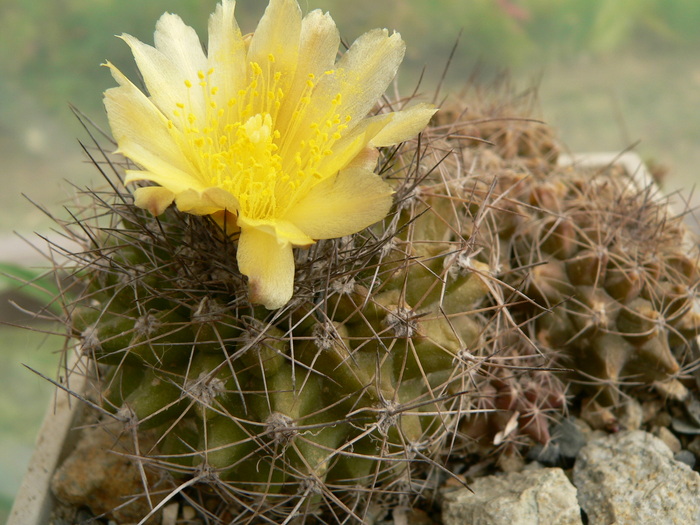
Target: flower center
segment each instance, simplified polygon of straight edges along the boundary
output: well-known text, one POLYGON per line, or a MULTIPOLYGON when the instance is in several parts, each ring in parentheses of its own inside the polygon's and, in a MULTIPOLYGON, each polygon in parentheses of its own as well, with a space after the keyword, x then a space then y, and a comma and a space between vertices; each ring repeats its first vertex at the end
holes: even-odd
MULTIPOLYGON (((322 173, 322 161, 333 153, 333 147, 348 126, 349 116, 342 119, 337 110, 342 100, 339 93, 331 101, 320 101, 329 108, 324 115, 310 116, 311 95, 318 82, 314 75, 310 75, 297 100, 284 100, 290 89, 290 81, 280 72, 273 72, 274 57, 269 55, 266 71, 256 62, 249 64, 248 85, 236 93, 220 93, 218 87, 210 84, 215 70, 197 74, 202 95, 195 94, 192 82, 186 81, 188 101, 177 103, 173 114, 177 122, 169 121, 169 127, 197 172, 197 176, 206 187, 218 187, 231 193, 239 202, 239 210, 230 210, 252 219, 269 220, 279 218, 316 184, 334 173, 322 173), (281 117, 280 109, 284 103, 294 106, 281 117)), ((328 71, 323 75, 333 75, 336 71, 328 71)))

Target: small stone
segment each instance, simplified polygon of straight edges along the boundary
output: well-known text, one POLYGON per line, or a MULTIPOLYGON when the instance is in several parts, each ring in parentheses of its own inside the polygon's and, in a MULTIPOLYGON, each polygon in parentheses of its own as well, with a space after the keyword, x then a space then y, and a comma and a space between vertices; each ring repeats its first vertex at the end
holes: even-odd
POLYGON ((675 461, 669 448, 659 439, 644 431, 630 431, 591 441, 581 450, 574 467, 573 475, 574 483, 578 489, 578 500, 582 508, 587 514, 590 524, 647 524, 656 523, 685 525, 700 523, 700 507, 697 503, 700 496, 700 475, 681 462, 675 461))
POLYGON ((656 418, 657 414, 662 410, 665 404, 663 400, 657 399, 651 399, 653 400, 644 401, 642 404, 642 413, 643 411, 642 423, 648 423, 656 418))
MULTIPOLYGON (((546 445, 537 444, 528 451, 527 457, 528 461, 535 462, 550 467, 560 466, 561 458, 561 454, 558 446, 551 442, 546 445)), ((528 463, 525 468, 527 469, 531 463, 528 463)))
POLYGON ((392 511, 393 525, 432 525, 433 521, 425 511, 406 507, 397 507, 392 511))
POLYGON ((446 487, 452 487, 457 488, 465 486, 466 482, 463 475, 454 475, 448 477, 445 481, 443 485, 446 487))
POLYGON ((700 436, 696 436, 690 443, 688 443, 687 449, 691 452, 697 457, 695 458, 700 458, 700 436))
POLYGON ((568 460, 574 460, 577 455, 586 442, 586 437, 582 431, 580 426, 574 418, 568 418, 557 425, 553 431, 554 438, 559 445, 562 457, 568 460))
POLYGON ((673 454, 675 454, 681 451, 682 446, 679 440, 668 428, 664 427, 659 427, 653 430, 653 434, 666 444, 673 454))
POLYGON ((678 418, 673 418, 671 424, 671 428, 677 433, 687 435, 700 435, 700 426, 698 426, 694 423, 690 423, 686 420, 678 418))
POLYGON ((451 489, 443 491, 442 516, 444 525, 530 525, 534 523, 553 525, 582 525, 580 511, 576 497, 576 490, 571 484, 563 470, 556 468, 545 468, 501 475, 489 476, 477 479, 470 486, 473 492, 465 488, 455 490, 451 489))
POLYGON ((626 402, 619 408, 619 422, 622 429, 627 430, 637 430, 641 428, 643 416, 643 409, 641 404, 634 398, 628 398, 626 402))
POLYGON ((694 454, 689 450, 683 449, 674 455, 674 459, 689 466, 692 470, 696 463, 696 458, 694 454))
POLYGON ((504 453, 499 456, 497 460, 497 465, 502 471, 507 472, 519 472, 524 468, 525 464, 525 460, 520 454, 514 453, 504 453))
POLYGON ((195 518, 196 514, 196 510, 192 507, 188 505, 189 506, 184 506, 182 510, 182 516, 185 521, 191 521, 195 518))
MULTIPOLYGON (((137 523, 152 510, 148 501, 143 495, 144 490, 139 470, 129 456, 134 453, 130 434, 122 432, 122 425, 117 422, 84 429, 75 448, 54 474, 51 483, 52 492, 61 502, 79 507, 89 507, 94 515, 108 515, 120 523, 137 523)), ((150 494, 154 506, 165 495, 161 492, 150 494)), ((151 524, 160 523, 160 512, 144 523, 151 524)), ((146 474, 151 482, 157 482, 158 478, 146 469, 146 474)), ((146 441, 140 443, 146 449, 146 441)))
POLYGON ((694 423, 698 426, 700 426, 700 401, 694 396, 687 398, 685 406, 687 414, 692 421, 694 423))
POLYGON ((586 443, 586 437, 582 430, 582 425, 578 424, 575 418, 567 418, 551 428, 552 439, 546 446, 538 445, 532 448, 528 455, 528 459, 537 461, 546 466, 568 468, 572 467, 576 456, 580 450, 586 443))
POLYGON ((179 503, 172 503, 164 507, 162 511, 162 518, 161 525, 175 525, 176 523, 179 511, 179 503))
POLYGON ((592 429, 596 430, 617 431, 619 426, 617 418, 609 408, 604 407, 595 401, 589 399, 582 402, 581 415, 582 418, 592 429))
POLYGON ((667 427, 671 426, 673 418, 667 411, 663 410, 657 413, 657 414, 650 422, 652 426, 661 427, 667 427))

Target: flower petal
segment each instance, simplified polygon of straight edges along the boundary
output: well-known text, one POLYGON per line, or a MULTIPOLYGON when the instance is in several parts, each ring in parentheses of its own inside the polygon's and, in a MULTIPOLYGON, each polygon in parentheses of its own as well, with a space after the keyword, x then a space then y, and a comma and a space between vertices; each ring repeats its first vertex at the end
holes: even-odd
POLYGON ((118 70, 112 64, 108 63, 111 73, 120 86, 106 90, 104 101, 113 135, 118 144, 129 142, 137 143, 171 165, 188 166, 189 163, 176 142, 172 139, 172 133, 168 128, 167 119, 153 103, 130 81, 118 70))
POLYGON ((151 187, 145 187, 137 188, 134 193, 135 199, 134 203, 137 207, 148 210, 155 216, 162 214, 165 210, 173 201, 175 197, 174 193, 165 188, 149 186, 151 187))
POLYGON ((153 102, 167 118, 176 119, 175 114, 178 110, 177 105, 188 102, 192 112, 198 115, 202 115, 204 106, 203 98, 200 90, 187 88, 184 81, 196 82, 197 78, 190 78, 188 72, 180 70, 170 58, 157 49, 141 42, 127 33, 120 36, 130 47, 149 95, 153 102))
POLYGON ((165 12, 157 22, 154 37, 155 48, 171 60, 172 64, 183 74, 183 78, 187 78, 194 83, 197 81, 199 72, 207 73, 207 60, 202 48, 200 40, 194 29, 186 25, 178 15, 165 12))
POLYGON ((225 235, 231 236, 240 232, 240 229, 237 224, 237 218, 235 214, 225 210, 220 210, 210 215, 211 219, 221 228, 225 235))
POLYGON ((350 126, 355 125, 369 113, 395 76, 405 53, 405 45, 398 32, 389 36, 387 29, 377 29, 368 32, 359 37, 337 63, 335 74, 322 77, 312 96, 311 106, 316 113, 311 120, 317 120, 318 116, 326 114, 329 109, 328 101, 332 101, 337 94, 341 94, 341 103, 336 111, 344 118, 346 115, 351 117, 350 126))
POLYGON ((218 4, 215 11, 210 17, 209 21, 208 58, 208 68, 213 70, 211 78, 211 84, 217 87, 218 91, 214 97, 219 107, 226 108, 228 99, 245 86, 246 76, 246 58, 247 50, 239 27, 234 16, 235 2, 231 0, 224 0, 222 4, 218 4))
POLYGON ((318 239, 326 239, 340 237, 358 232, 384 218, 392 207, 392 187, 371 171, 360 168, 351 168, 342 171, 336 176, 320 182, 288 212, 284 219, 292 223, 311 238, 318 239))
POLYGON ((227 210, 233 212, 237 211, 239 206, 235 197, 231 194, 223 189, 222 188, 208 188, 202 191, 196 191, 192 189, 188 189, 177 194, 175 200, 177 207, 180 211, 197 215, 209 215, 223 210, 227 210))
POLYGON ((325 72, 334 68, 340 42, 340 37, 337 27, 328 13, 324 14, 319 10, 314 10, 305 16, 302 21, 298 63, 293 83, 289 88, 289 93, 285 94, 284 101, 280 110, 278 120, 282 125, 279 129, 283 135, 287 135, 288 131, 294 120, 292 116, 299 107, 299 101, 308 88, 307 84, 312 74, 317 79, 325 72))
MULTIPOLYGON (((153 152, 143 147, 138 143, 131 140, 122 140, 117 151, 142 166, 145 170, 127 170, 125 179, 125 183, 147 180, 167 188, 176 193, 192 188, 202 192, 206 187, 196 176, 189 172, 181 169, 181 165, 172 164, 166 159, 159 156, 157 152, 153 152)), ((188 170, 188 165, 183 167, 188 170)))
POLYGON ((301 30, 301 10, 296 0, 271 0, 253 35, 248 52, 248 61, 258 63, 264 70, 270 55, 274 56, 274 69, 290 75, 288 82, 292 80, 291 76, 296 69, 299 53, 299 45, 301 30))
POLYGON ((319 170, 322 174, 331 175, 353 164, 356 156, 362 153, 368 147, 380 147, 393 145, 413 137, 423 130, 432 116, 438 110, 429 104, 419 104, 406 110, 382 114, 366 118, 349 133, 339 140, 333 147, 333 155, 320 164, 319 170))
POLYGON ((276 237, 281 242, 288 242, 295 246, 308 246, 314 243, 314 239, 307 235, 295 225, 289 221, 281 220, 265 220, 249 218, 241 215, 237 220, 238 224, 245 227, 258 229, 276 237))
POLYGON ((430 104, 421 103, 410 108, 390 114, 394 116, 370 141, 370 145, 377 147, 391 146, 397 144, 414 137, 426 127, 429 121, 438 110, 430 104))
POLYGON ((343 169, 359 168, 368 171, 374 172, 376 168, 379 157, 379 149, 372 147, 367 147, 360 151, 360 153, 343 169))
POLYGON ((289 242, 281 242, 273 235, 260 229, 242 226, 238 242, 237 257, 240 272, 248 277, 250 301, 256 304, 261 304, 270 310, 280 308, 291 299, 293 291, 294 270, 295 268, 292 247, 289 242))
POLYGON ((301 37, 298 69, 302 76, 301 80, 305 84, 309 73, 319 76, 327 70, 333 69, 336 59, 340 42, 340 36, 335 23, 329 14, 317 9, 307 14, 302 21, 301 32, 301 37))
POLYGON ((333 147, 333 155, 329 156, 320 163, 318 170, 325 177, 333 176, 339 171, 344 169, 350 165, 358 155, 363 152, 374 137, 390 122, 392 118, 391 114, 387 114, 366 119, 350 133, 340 139, 333 147))

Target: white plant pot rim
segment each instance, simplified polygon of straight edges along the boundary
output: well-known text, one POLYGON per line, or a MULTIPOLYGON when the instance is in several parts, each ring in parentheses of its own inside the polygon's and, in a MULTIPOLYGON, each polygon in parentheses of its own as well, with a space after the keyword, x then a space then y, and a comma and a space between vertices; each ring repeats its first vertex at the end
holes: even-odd
POLYGON ((615 152, 579 153, 575 154, 560 154, 558 158, 557 164, 562 167, 569 166, 573 166, 595 168, 617 165, 623 167, 628 175, 635 183, 638 187, 643 188, 652 187, 656 193, 660 191, 654 179, 649 172, 644 162, 636 152, 629 151, 621 153, 615 152))
MULTIPOLYGON (((50 523, 51 513, 55 503, 50 487, 53 474, 65 456, 69 453, 79 431, 75 427, 84 404, 73 396, 62 390, 56 389, 43 420, 27 470, 16 496, 6 525, 45 525, 50 523)), ((70 390, 77 392, 85 392, 87 384, 86 374, 78 372, 70 375, 70 390)), ((77 360, 77 355, 72 355, 68 365, 68 370, 74 370, 77 360)))

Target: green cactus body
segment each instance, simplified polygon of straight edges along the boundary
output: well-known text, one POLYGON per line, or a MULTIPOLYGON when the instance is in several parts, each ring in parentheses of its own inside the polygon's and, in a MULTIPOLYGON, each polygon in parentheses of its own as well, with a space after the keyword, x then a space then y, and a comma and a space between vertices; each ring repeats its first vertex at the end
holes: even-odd
MULTIPOLYGON (((423 197, 411 198, 383 223, 353 238, 322 242, 298 255, 297 291, 291 304, 273 313, 248 303, 246 284, 235 268, 235 241, 221 236, 214 225, 170 209, 157 219, 133 207, 117 205, 111 227, 94 232, 101 246, 91 252, 96 260, 83 274, 87 291, 72 307, 71 329, 84 355, 106 370, 101 393, 103 406, 137 428, 154 432, 158 445, 153 452, 158 464, 178 477, 204 472, 239 501, 282 516, 302 504, 307 511, 372 498, 371 486, 383 492, 438 456, 466 406, 475 384, 467 382, 462 354, 480 355, 486 316, 478 310, 490 302, 489 264, 469 257, 468 236, 461 229, 467 201, 450 196, 455 189, 440 181, 426 179, 420 189, 423 197)), ((400 179, 396 190, 403 193, 412 181, 400 179)))
MULTIPOLYGON (((561 372, 533 371, 519 375, 491 370, 495 377, 481 383, 481 392, 493 391, 494 400, 482 399, 482 408, 500 407, 505 413, 478 414, 464 419, 462 431, 483 441, 488 450, 501 441, 510 416, 518 422, 508 435, 511 446, 525 435, 536 440, 548 439, 546 418, 565 407, 565 394, 586 396, 609 408, 617 406, 625 388, 660 386, 663 392, 684 396, 684 368, 692 366, 691 345, 700 332, 698 301, 699 252, 680 216, 675 216, 653 188, 640 188, 629 174, 617 166, 587 168, 574 165, 563 167, 557 163, 558 148, 550 130, 542 123, 508 118, 529 115, 534 98, 504 93, 504 83, 487 94, 479 92, 437 114, 438 124, 449 127, 453 134, 445 139, 458 152, 458 165, 471 167, 474 175, 452 195, 471 197, 470 215, 463 219, 474 224, 489 245, 480 254, 500 279, 522 294, 504 307, 530 342, 513 351, 511 365, 532 366, 537 354, 541 362, 561 372), (571 384, 566 388, 555 383, 566 378, 571 384), (528 428, 528 417, 538 422, 528 428)), ((507 331, 494 346, 503 349, 513 335, 507 331)), ((508 350, 501 350, 500 358, 510 354, 508 350)))
MULTIPOLYGON (((590 390, 603 405, 614 406, 619 402, 620 391, 625 383, 677 382, 692 339, 698 335, 697 324, 692 321, 694 311, 687 298, 696 296, 698 261, 684 255, 688 247, 680 228, 662 227, 663 221, 678 222, 679 218, 669 217, 665 203, 654 201, 633 185, 624 173, 610 169, 598 173, 568 169, 554 169, 545 179, 532 181, 535 188, 555 181, 568 189, 555 208, 541 208, 532 212, 528 235, 535 246, 554 236, 566 235, 569 249, 545 253, 522 249, 527 243, 515 244, 513 252, 518 264, 524 267, 537 265, 531 274, 530 295, 543 307, 559 306, 536 321, 537 339, 568 356, 559 362, 584 374, 590 390), (550 225, 553 215, 573 226, 566 232, 551 227, 537 228, 536 224, 550 225), (675 327, 681 325, 693 328, 685 332, 675 327)), ((524 315, 534 316, 535 310, 524 315)))

